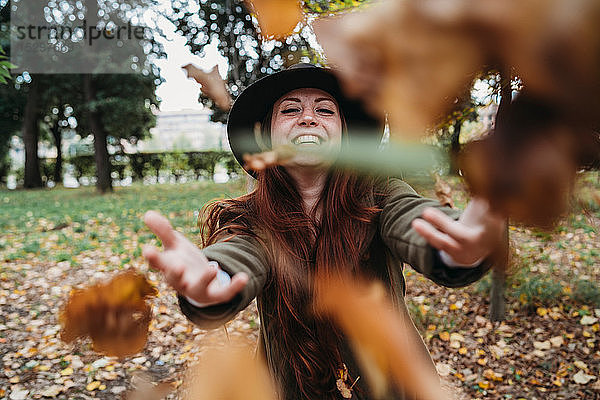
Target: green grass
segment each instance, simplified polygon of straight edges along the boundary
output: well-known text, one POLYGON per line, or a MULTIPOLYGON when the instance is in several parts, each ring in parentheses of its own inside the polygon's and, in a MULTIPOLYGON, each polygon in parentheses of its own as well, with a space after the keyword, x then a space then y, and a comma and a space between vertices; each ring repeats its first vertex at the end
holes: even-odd
POLYGON ((117 187, 113 193, 100 195, 91 186, 74 189, 60 188, 41 190, 0 190, 0 229, 2 233, 0 244, 0 259, 13 261, 21 259, 30 259, 54 261, 68 261, 80 254, 102 247, 111 249, 114 254, 123 254, 123 259, 141 255, 140 244, 154 240, 154 236, 142 222, 142 216, 148 210, 156 210, 167 216, 175 228, 191 237, 199 233, 196 223, 197 211, 207 202, 213 199, 239 196, 243 191, 245 183, 237 181, 225 184, 203 182, 184 184, 145 185, 138 184, 127 187, 117 187))

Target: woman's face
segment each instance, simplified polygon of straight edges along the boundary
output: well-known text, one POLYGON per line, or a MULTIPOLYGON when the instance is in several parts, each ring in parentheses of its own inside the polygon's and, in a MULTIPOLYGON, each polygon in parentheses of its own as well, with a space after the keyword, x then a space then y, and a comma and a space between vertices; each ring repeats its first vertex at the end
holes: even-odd
POLYGON ((332 160, 341 148, 342 128, 342 122, 340 112, 336 100, 329 94, 322 90, 314 88, 300 88, 287 93, 274 104, 271 122, 271 138, 272 146, 290 145, 300 150, 288 164, 299 166, 316 167, 321 166, 325 167, 332 164, 332 160), (301 150, 316 150, 332 156, 326 160, 309 152, 302 152, 301 150))

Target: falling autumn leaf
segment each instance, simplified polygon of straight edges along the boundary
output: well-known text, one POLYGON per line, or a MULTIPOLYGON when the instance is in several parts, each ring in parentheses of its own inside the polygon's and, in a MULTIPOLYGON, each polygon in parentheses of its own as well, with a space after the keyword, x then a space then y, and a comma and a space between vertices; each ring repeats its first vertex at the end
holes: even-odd
POLYGON ((200 362, 189 369, 184 384, 186 388, 185 400, 243 399, 248 400, 276 400, 276 393, 267 368, 260 358, 255 358, 253 349, 244 344, 236 344, 231 342, 225 347, 211 348, 204 353, 200 362))
POLYGON ((426 126, 433 124, 434 120, 453 104, 450 100, 473 80, 478 67, 483 61, 483 56, 467 31, 443 27, 435 23, 420 8, 417 2, 381 1, 361 11, 319 20, 313 24, 316 35, 327 56, 328 62, 336 68, 348 96, 361 98, 373 113, 383 118, 388 115, 391 138, 423 136, 426 126))
POLYGON ((384 395, 387 389, 387 376, 392 376, 398 387, 418 393, 422 399, 443 399, 447 397, 439 385, 439 379, 432 364, 420 350, 419 338, 414 335, 410 318, 405 312, 397 311, 386 297, 385 290, 381 285, 355 281, 346 277, 338 277, 334 279, 321 277, 316 280, 316 292, 315 309, 321 314, 331 316, 347 334, 351 341, 356 354, 372 390, 377 395, 384 395))
POLYGON ((553 226, 562 215, 567 211, 575 177, 576 163, 573 147, 573 137, 568 130, 552 127, 538 130, 536 134, 527 136, 525 124, 533 126, 536 122, 519 121, 518 117, 510 126, 513 131, 514 141, 501 134, 493 134, 483 140, 469 143, 462 154, 459 163, 469 187, 474 194, 487 199, 492 207, 500 213, 509 216, 518 222, 548 228, 553 226), (520 132, 522 136, 516 137, 520 132), (521 128, 516 127, 520 123, 521 128))
POLYGON ((300 0, 245 0, 248 5, 257 18, 259 23, 261 35, 267 39, 281 39, 291 34, 296 26, 302 21, 303 15, 300 0))
POLYGON ((218 70, 218 66, 215 65, 208 73, 192 64, 188 64, 182 67, 187 73, 188 78, 192 78, 201 85, 201 89, 202 93, 214 101, 217 106, 226 112, 231 108, 232 102, 231 96, 227 90, 225 82, 221 77, 218 70))
POLYGON ((137 373, 132 376, 131 385, 133 389, 123 397, 127 400, 161 400, 175 389, 176 385, 175 382, 163 382, 155 383, 148 375, 141 373, 137 373))
POLYGON ((118 274, 108 282, 94 285, 85 289, 79 289, 72 291, 67 302, 60 312, 60 319, 62 327, 61 337, 65 342, 70 343, 76 339, 88 336, 92 339, 94 349, 107 355, 121 357, 137 353, 143 349, 147 339, 148 329, 151 318, 151 307, 144 301, 147 297, 156 295, 156 289, 150 285, 144 276, 133 270, 128 270, 118 274))

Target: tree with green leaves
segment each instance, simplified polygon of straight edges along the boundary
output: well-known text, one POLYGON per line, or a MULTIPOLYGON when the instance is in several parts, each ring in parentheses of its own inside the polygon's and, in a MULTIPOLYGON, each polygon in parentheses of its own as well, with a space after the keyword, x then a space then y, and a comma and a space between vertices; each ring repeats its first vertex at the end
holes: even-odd
MULTIPOLYGON (((149 62, 142 66, 142 73, 114 74, 71 74, 65 75, 24 73, 17 77, 15 87, 7 90, 15 99, 0 103, 0 113, 16 117, 21 123, 20 129, 11 131, 9 137, 16 132, 20 133, 24 142, 26 154, 24 187, 42 187, 37 148, 42 127, 47 129, 54 139, 60 159, 61 135, 67 119, 75 119, 76 130, 82 138, 94 135, 97 184, 98 191, 103 192, 112 190, 111 169, 108 154, 108 141, 119 147, 121 139, 135 142, 149 134, 149 128, 155 125, 155 117, 152 110, 159 104, 154 91, 160 82, 158 69, 149 62), (69 108, 69 115, 64 114, 69 108)), ((110 21, 122 22, 139 15, 155 4, 154 0, 140 0, 136 9, 125 12, 123 7, 112 7, 116 2, 103 3, 101 9, 97 1, 86 2, 88 16, 95 15, 88 19, 88 24, 99 21, 99 14, 103 23, 110 21)), ((151 54, 156 57, 164 55, 162 48, 152 37, 148 41, 151 54)), ((10 1, 0 10, 1 22, 8 23, 10 16, 10 1)), ((62 165, 57 161, 55 178, 59 178, 62 165)), ((2 144, 9 142, 2 137, 2 144)))
MULTIPOLYGON (((233 98, 237 97, 247 86, 264 76, 271 74, 299 62, 323 63, 321 56, 310 44, 311 33, 308 28, 300 30, 282 41, 272 40, 264 40, 261 36, 246 2, 239 0, 219 0, 215 1, 201 0, 197 8, 182 0, 174 0, 172 4, 172 13, 169 17, 176 27, 176 31, 184 36, 192 53, 203 56, 206 48, 212 41, 216 41, 219 53, 228 60, 226 83, 233 98)), ((343 0, 331 1, 313 0, 302 3, 307 17, 343 11, 360 5, 363 1, 353 1, 343 0)), ((214 112, 211 117, 212 121, 226 122, 228 112, 218 108, 210 98, 201 93, 200 102, 214 112)))
POLYGON ((11 78, 10 69, 17 67, 9 61, 1 45, 0 46, 0 84, 7 84, 11 78))

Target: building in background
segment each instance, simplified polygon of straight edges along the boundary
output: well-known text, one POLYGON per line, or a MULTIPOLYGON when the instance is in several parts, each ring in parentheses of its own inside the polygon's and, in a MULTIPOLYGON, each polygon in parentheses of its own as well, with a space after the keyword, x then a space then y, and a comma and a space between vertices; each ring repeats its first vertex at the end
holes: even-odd
POLYGON ((157 125, 150 130, 152 137, 138 142, 136 146, 123 143, 126 152, 157 152, 178 150, 185 151, 229 150, 225 124, 210 122, 210 110, 182 110, 178 111, 163 111, 157 113, 157 125))

